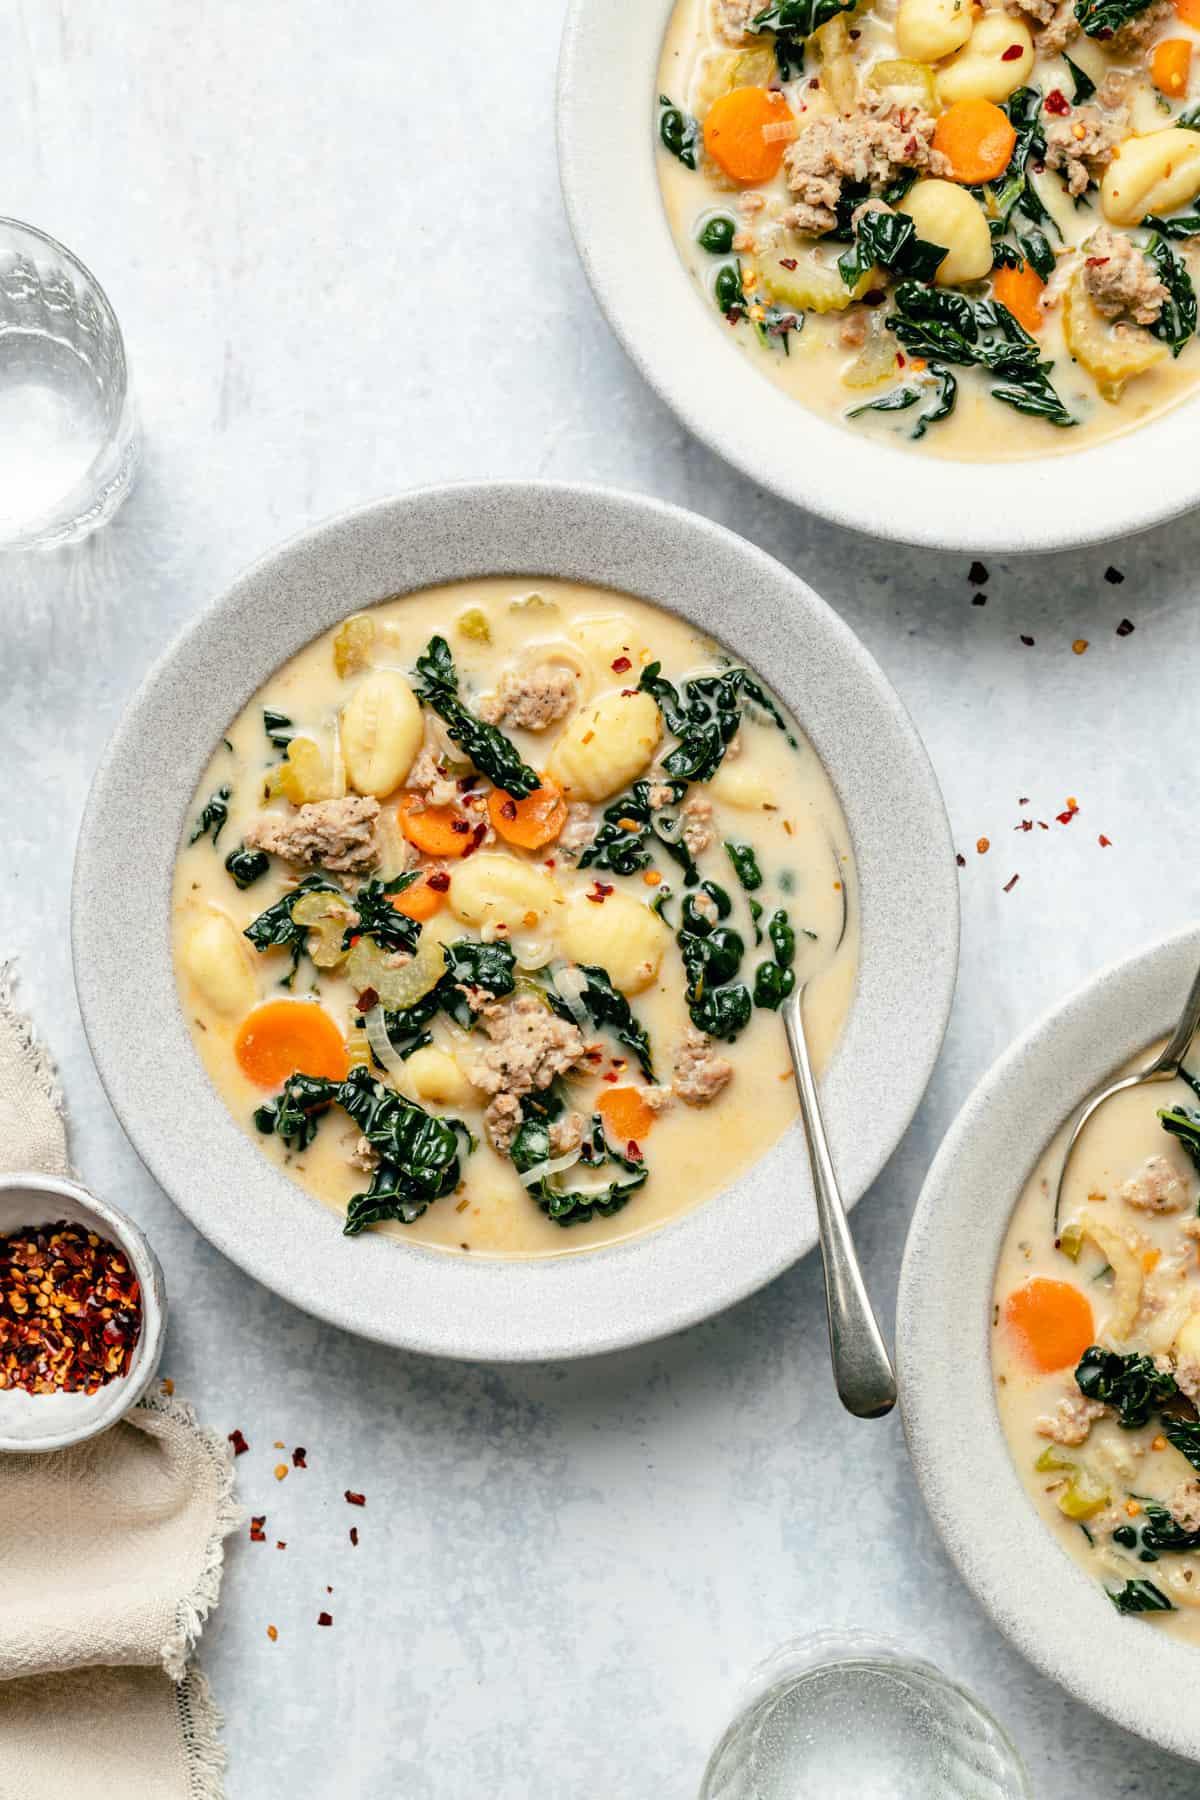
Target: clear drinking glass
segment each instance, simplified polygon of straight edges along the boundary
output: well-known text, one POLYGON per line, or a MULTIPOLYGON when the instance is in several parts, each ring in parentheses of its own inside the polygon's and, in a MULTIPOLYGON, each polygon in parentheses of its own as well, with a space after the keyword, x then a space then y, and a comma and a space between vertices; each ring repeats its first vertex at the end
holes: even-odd
POLYGON ((1016 1750, 1000 1726, 971 1695, 928 1663, 910 1658, 894 1644, 862 1633, 824 1634, 783 1648, 753 1676, 746 1703, 714 1749, 701 1787, 700 1800, 1027 1800, 1030 1792, 1016 1750))
POLYGON ((112 516, 130 490, 138 463, 138 437, 122 332, 106 295, 90 272, 62 245, 34 227, 0 217, 0 550, 67 543, 82 537, 112 516))

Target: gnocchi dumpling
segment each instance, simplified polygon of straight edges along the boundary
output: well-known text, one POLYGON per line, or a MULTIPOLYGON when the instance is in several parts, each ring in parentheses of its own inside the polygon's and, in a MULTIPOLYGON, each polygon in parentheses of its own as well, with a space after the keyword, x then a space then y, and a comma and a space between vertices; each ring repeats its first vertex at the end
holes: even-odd
POLYGON ((465 860, 454 872, 448 896, 450 910, 458 920, 478 930, 488 929, 494 934, 503 926, 502 935, 510 936, 553 921, 561 904, 561 891, 546 870, 510 855, 483 852, 465 860))
POLYGON ((1028 81, 1035 59, 1033 40, 1027 26, 1003 10, 987 12, 974 27, 966 44, 938 74, 936 85, 939 99, 946 105, 965 100, 980 99, 999 104, 1028 81))
POLYGON ((766 775, 741 759, 732 760, 727 755, 709 785, 713 799, 733 807, 745 810, 764 810, 772 808, 775 804, 773 787, 766 775))
POLYGON ((895 21, 895 35, 901 57, 924 63, 934 63, 960 49, 971 35, 975 14, 971 0, 900 0, 895 21))
POLYGON ((425 1046, 408 1057, 406 1064, 407 1075, 418 1097, 437 1106, 459 1106, 470 1103, 475 1096, 472 1084, 454 1058, 448 1052, 433 1046, 425 1046))
POLYGON ((598 803, 616 794, 647 768, 661 739, 661 720, 656 702, 647 692, 614 690, 578 712, 569 722, 554 745, 547 770, 568 798, 598 803))
POLYGON ((1101 206, 1106 218, 1113 224, 1128 227, 1138 225, 1148 213, 1167 214, 1200 195, 1200 134, 1185 129, 1173 128, 1127 139, 1118 148, 1101 181, 1101 206))
POLYGON ((256 974, 249 945, 228 915, 213 907, 183 937, 181 951, 183 967, 205 1003, 223 1018, 237 1018, 249 1011, 258 997, 256 974))
POLYGON ((573 895, 567 903, 559 940, 574 962, 598 965, 606 969, 616 987, 626 995, 637 994, 654 982, 671 933, 650 907, 618 889, 596 904, 584 892, 573 895))
POLYGON ((407 680, 396 670, 385 669, 374 672, 360 682, 341 714, 341 745, 348 781, 357 793, 382 798, 394 791, 401 784, 416 756, 423 738, 423 721, 420 706, 407 680))
POLYGON ((946 247, 947 253, 938 267, 935 279, 940 286, 981 279, 991 272, 992 264, 992 241, 987 219, 982 207, 965 188, 946 180, 932 178, 917 181, 900 203, 900 209, 912 217, 920 239, 946 247))
POLYGON ((616 613, 584 617, 574 623, 570 631, 570 637, 588 658, 611 679, 613 663, 623 656, 629 657, 632 663, 638 655, 640 647, 635 641, 637 635, 631 621, 627 615, 616 613))

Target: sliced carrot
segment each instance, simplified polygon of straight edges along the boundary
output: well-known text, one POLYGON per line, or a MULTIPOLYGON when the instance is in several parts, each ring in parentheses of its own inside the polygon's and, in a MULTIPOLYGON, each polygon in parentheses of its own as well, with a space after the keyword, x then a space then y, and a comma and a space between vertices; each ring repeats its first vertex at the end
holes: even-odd
POLYGON ((1005 306, 1029 333, 1036 334, 1045 323, 1045 315, 1040 299, 1045 290, 1045 284, 1030 263, 1026 262, 1022 270, 1006 266, 998 270, 993 281, 994 298, 1005 306))
POLYGON ((1180 22, 1193 28, 1200 29, 1200 0, 1173 0, 1175 13, 1180 22))
POLYGON ((443 874, 441 882, 435 886, 430 885, 430 878, 440 872, 428 870, 422 872, 417 881, 390 898, 392 906, 409 918, 423 922, 433 917, 445 903, 449 885, 449 877, 443 874))
POLYGON ((933 147, 949 159, 951 180, 972 185, 996 179, 1005 171, 1011 159, 1016 140, 1016 130, 999 106, 990 101, 977 98, 958 101, 949 106, 938 118, 932 139, 933 147))
POLYGON ((567 818, 567 806, 557 785, 547 776, 542 775, 540 786, 525 798, 518 800, 495 787, 488 795, 488 809, 491 822, 500 837, 521 848, 537 849, 553 841, 562 830, 567 818))
POLYGON ((1189 83, 1193 49, 1190 39, 1164 39, 1155 46, 1149 61, 1153 83, 1163 95, 1169 98, 1179 98, 1187 94, 1189 83))
POLYGON ((398 806, 398 820, 404 836, 426 855, 443 858, 460 858, 472 844, 472 827, 460 810, 452 806, 431 807, 426 805, 418 794, 406 791, 398 806))
POLYGON ((234 1042, 235 1055, 242 1070, 255 1083, 265 1088, 278 1088, 295 1072, 344 1081, 348 1068, 348 1056, 341 1032, 329 1014, 319 1005, 305 1001, 278 1000, 256 1007, 242 1022, 234 1042))
POLYGON ((1019 1341, 1027 1360, 1039 1371, 1050 1372, 1075 1364, 1094 1340, 1094 1321, 1089 1299, 1070 1283, 1036 1276, 1014 1290, 1008 1297, 1004 1311, 1007 1325, 1019 1341))
POLYGON ((596 1106, 611 1136, 622 1145, 630 1141, 640 1142, 651 1129, 656 1116, 636 1087, 610 1087, 603 1092, 596 1106))
POLYGON ((763 87, 750 86, 735 88, 715 101, 704 120, 705 151, 726 175, 740 184, 755 184, 771 180, 780 170, 790 134, 777 128, 795 124, 794 116, 783 94, 763 87))

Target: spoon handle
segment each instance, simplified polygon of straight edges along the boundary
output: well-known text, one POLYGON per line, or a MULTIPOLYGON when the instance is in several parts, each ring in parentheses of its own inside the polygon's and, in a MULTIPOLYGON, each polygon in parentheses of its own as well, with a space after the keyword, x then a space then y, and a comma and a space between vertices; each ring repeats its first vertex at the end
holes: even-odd
POLYGON ((1182 1014, 1169 1042, 1152 1066, 1153 1070, 1169 1068, 1173 1071, 1181 1065, 1200 1023, 1200 969, 1198 969, 1189 992, 1182 1014))
POLYGON ((802 987, 784 1003, 784 1022, 810 1155, 824 1272, 832 1365, 838 1395, 846 1409, 858 1417, 880 1417, 892 1410, 897 1398, 895 1375, 864 1282, 851 1237, 823 1123, 802 1017, 802 987))

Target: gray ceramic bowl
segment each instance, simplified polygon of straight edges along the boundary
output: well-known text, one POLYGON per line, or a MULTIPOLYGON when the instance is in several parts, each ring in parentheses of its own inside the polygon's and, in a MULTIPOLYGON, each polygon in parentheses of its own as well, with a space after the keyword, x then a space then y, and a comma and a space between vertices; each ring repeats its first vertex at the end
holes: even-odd
POLYGON ((766 377, 737 346, 685 269, 668 226, 656 172, 656 102, 661 46, 675 0, 637 0, 637 4, 568 0, 559 72, 558 133, 560 172, 570 225, 589 281, 608 321, 643 377, 696 435, 760 485, 839 524, 890 539, 963 552, 1012 554, 1112 539, 1172 518, 1200 501, 1200 477, 1194 452, 1200 394, 1144 426, 1083 450, 1072 450, 1069 432, 1056 434, 1049 456, 995 463, 938 459, 874 440, 801 405, 766 377))
POLYGON ((158 1260, 141 1230, 127 1215, 66 1179, 37 1173, 0 1174, 0 1235, 65 1219, 98 1232, 125 1251, 141 1286, 143 1309, 142 1331, 127 1373, 91 1393, 31 1395, 20 1389, 0 1389, 0 1452, 51 1452, 77 1444, 111 1427, 140 1400, 158 1369, 165 1337, 167 1306, 164 1283, 158 1260))
POLYGON ((489 573, 576 579, 630 592, 684 614, 762 672, 799 719, 834 781, 852 834, 862 893, 860 977, 848 1026, 823 1084, 830 1134, 847 1198, 856 1199, 884 1166, 921 1097, 940 1046, 955 982, 958 930, 957 879, 941 796, 921 744, 891 687, 851 632, 798 578, 730 533, 672 507, 599 490, 538 484, 499 484, 418 491, 315 528, 263 560, 184 633, 145 681, 102 761, 83 822, 73 888, 73 947, 80 1004, 98 1068, 117 1113, 144 1161, 202 1232, 250 1273, 309 1311, 366 1336, 432 1353, 482 1359, 537 1359, 594 1353, 666 1334, 713 1313, 768 1282, 815 1243, 815 1210, 799 1126, 732 1188, 663 1230, 606 1250, 527 1264, 452 1255, 382 1237, 344 1240, 338 1219, 269 1164, 231 1119, 196 1058, 177 1000, 168 939, 170 877, 186 808, 212 747, 253 691, 283 659, 348 613, 387 595, 489 573), (127 1029, 134 993, 140 1028, 127 1029))
POLYGON ((1195 1705, 1198 1653, 1139 1620, 1118 1618, 1100 1586, 1051 1539, 1021 1486, 1000 1428, 990 1372, 990 1315, 996 1263, 1011 1212, 1032 1167, 1057 1129, 1098 1084, 1174 1026, 1200 958, 1200 928, 1191 927, 1104 970, 1020 1038, 980 1082, 951 1128, 928 1175, 908 1236, 898 1296, 897 1348, 901 1402, 910 1451, 927 1506, 958 1569, 1000 1627, 1030 1660, 1094 1709, 1170 1751, 1200 1760, 1200 1718, 1195 1705))

